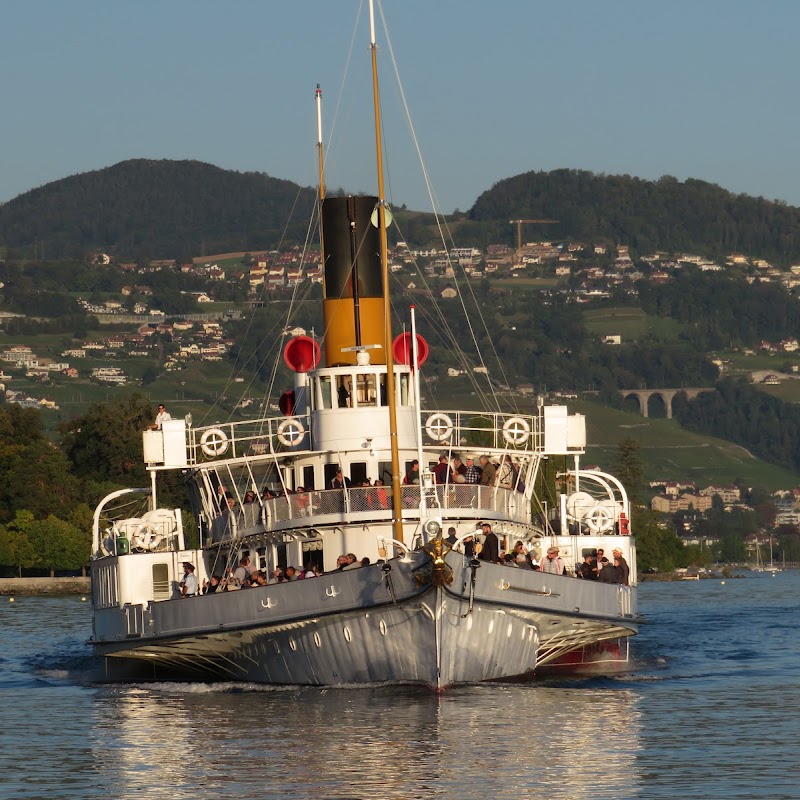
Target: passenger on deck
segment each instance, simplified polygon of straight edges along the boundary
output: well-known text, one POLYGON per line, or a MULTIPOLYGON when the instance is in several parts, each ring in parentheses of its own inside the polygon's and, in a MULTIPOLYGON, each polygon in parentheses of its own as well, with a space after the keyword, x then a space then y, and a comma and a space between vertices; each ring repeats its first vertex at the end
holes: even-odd
POLYGON ((402 482, 407 485, 418 485, 420 482, 419 461, 415 458, 411 463, 411 464, 402 482))
POLYGON ((347 555, 343 554, 337 557, 336 567, 336 571, 342 571, 349 563, 347 555))
POLYGON ((619 583, 620 573, 617 559, 615 559, 613 564, 611 563, 605 563, 600 570, 598 578, 599 582, 614 584, 619 583))
POLYGON ((548 549, 546 556, 540 561, 540 570, 544 573, 559 575, 565 574, 566 569, 563 561, 558 554, 559 552, 557 548, 552 547, 548 549))
POLYGON ((181 590, 181 597, 192 597, 198 594, 198 579, 195 573, 195 569, 194 565, 188 562, 183 562, 184 574, 179 586, 181 590))
POLYGON ((203 581, 202 594, 210 594, 222 590, 222 580, 220 575, 213 575, 209 581, 205 580, 203 581))
POLYGON ((483 486, 493 486, 494 484, 497 470, 494 464, 490 460, 488 455, 482 455, 480 458, 481 473, 479 482, 483 486))
POLYGON ((374 490, 372 494, 375 505, 374 507, 380 509, 387 509, 390 507, 387 492, 384 486, 384 482, 380 479, 376 479, 374 483, 374 490))
POLYGON ((247 585, 251 570, 250 569, 250 558, 244 555, 240 560, 239 564, 233 573, 233 586, 237 589, 245 588, 247 585))
POLYGON ((268 581, 269 584, 273 584, 280 583, 285 581, 285 576, 282 568, 278 565, 273 571, 268 581))
POLYGON ((304 487, 298 486, 291 500, 293 513, 297 516, 308 516, 309 510, 310 497, 307 490, 304 487))
POLYGON ((596 570, 596 562, 594 558, 591 554, 587 554, 584 558, 584 560, 578 567, 576 571, 576 577, 591 580, 598 580, 598 574, 596 570))
POLYGON ((221 513, 225 511, 227 507, 226 499, 226 495, 229 494, 225 486, 221 483, 217 485, 215 498, 216 508, 219 513, 221 513))
POLYGON ((303 570, 298 573, 298 578, 303 577, 301 578, 305 579, 316 577, 316 574, 314 570, 314 566, 312 563, 308 563, 303 570))
POLYGON ((347 561, 346 565, 343 568, 344 571, 359 568, 362 566, 353 553, 348 553, 345 557, 347 561))
POLYGON ((482 472, 481 468, 474 463, 474 455, 468 454, 465 459, 464 483, 469 484, 479 484, 481 481, 481 476, 482 472))
POLYGON ((457 539, 457 532, 456 528, 452 526, 448 528, 447 536, 445 540, 451 547, 451 548, 455 546, 457 539))
POLYGON ((369 557, 366 556, 362 558, 360 562, 360 566, 365 567, 370 565, 371 561, 369 557))
POLYGON ((339 386, 337 390, 338 405, 341 409, 349 406, 350 394, 344 382, 342 382, 339 386))
POLYGON ((336 472, 334 477, 331 481, 330 486, 331 489, 338 489, 351 488, 352 484, 350 479, 344 476, 341 467, 336 472))
POLYGON ((253 587, 258 586, 264 586, 268 585, 267 577, 265 572, 261 571, 256 571, 252 576, 249 584, 253 587))
POLYGON ((285 576, 287 581, 295 582, 298 578, 297 571, 295 567, 290 565, 286 567, 285 576))
POLYGON ((161 430, 163 422, 171 420, 171 416, 163 404, 158 404, 158 411, 153 424, 147 426, 152 430, 161 430))
POLYGON ((507 455, 503 455, 496 473, 495 483, 502 488, 509 489, 513 488, 514 482, 514 475, 510 460, 507 455))
POLYGON ((439 458, 439 462, 433 471, 436 484, 448 484, 452 482, 452 470, 448 463, 448 458, 446 454, 441 454, 439 458))
POLYGON ((490 523, 485 522, 481 524, 481 531, 484 538, 482 548, 478 559, 492 563, 498 563, 500 559, 499 556, 499 541, 497 536, 492 530, 490 523))
POLYGON ((613 552, 614 562, 619 571, 618 579, 620 584, 625 585, 629 585, 630 568, 627 562, 623 557, 621 548, 614 548, 613 552))
POLYGON ((598 576, 603 566, 609 563, 607 557, 605 557, 603 548, 597 548, 595 555, 595 563, 594 568, 598 576))

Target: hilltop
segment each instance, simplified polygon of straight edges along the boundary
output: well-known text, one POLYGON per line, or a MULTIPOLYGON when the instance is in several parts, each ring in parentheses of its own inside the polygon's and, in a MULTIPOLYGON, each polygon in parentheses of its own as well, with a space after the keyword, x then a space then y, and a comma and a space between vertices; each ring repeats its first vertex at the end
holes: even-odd
MULTIPOLYGON (((73 256, 88 249, 101 249, 121 257, 177 258, 182 261, 200 253, 270 249, 280 241, 303 242, 316 190, 255 172, 237 172, 196 161, 134 159, 59 180, 25 193, 0 206, 0 245, 25 250, 28 254, 49 259, 73 256)), ((782 266, 800 262, 800 209, 782 203, 729 192, 718 185, 692 179, 681 182, 667 175, 653 182, 626 175, 603 175, 581 170, 561 169, 545 172, 528 172, 500 181, 480 195, 469 212, 455 214, 447 220, 459 245, 514 244, 515 230, 509 219, 558 219, 558 224, 524 231, 528 237, 594 242, 605 241, 628 246, 640 254, 657 250, 699 252, 714 258, 742 251, 782 266)), ((438 239, 434 215, 398 208, 398 227, 389 232, 419 246, 438 239)))
POLYGON ((0 207, 0 242, 10 248, 37 248, 37 253, 51 260, 95 247, 129 258, 140 254, 185 259, 200 252, 261 249, 279 241, 294 208, 296 227, 289 232, 296 237, 303 236, 316 191, 260 173, 231 171, 197 161, 133 159, 106 168, 64 178, 24 193, 0 207))
POLYGON ((502 235, 508 238, 510 219, 557 219, 559 224, 533 229, 530 234, 559 240, 565 238, 583 241, 610 241, 627 245, 641 253, 657 250, 701 252, 708 256, 719 257, 735 251, 745 252, 783 264, 800 261, 800 209, 785 204, 742 194, 736 195, 715 184, 691 178, 682 182, 671 176, 649 181, 626 175, 603 175, 581 170, 560 169, 548 172, 529 172, 500 181, 479 197, 467 216, 471 226, 496 240, 502 235))

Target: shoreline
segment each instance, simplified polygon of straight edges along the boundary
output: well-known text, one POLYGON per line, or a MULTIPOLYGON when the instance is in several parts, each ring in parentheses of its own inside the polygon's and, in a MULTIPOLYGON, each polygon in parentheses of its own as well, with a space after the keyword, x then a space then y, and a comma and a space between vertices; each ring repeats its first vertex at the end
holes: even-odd
POLYGON ((22 578, 0 578, 0 596, 14 597, 19 596, 48 596, 71 595, 89 595, 91 591, 90 577, 58 577, 54 578, 46 577, 24 577, 22 578))

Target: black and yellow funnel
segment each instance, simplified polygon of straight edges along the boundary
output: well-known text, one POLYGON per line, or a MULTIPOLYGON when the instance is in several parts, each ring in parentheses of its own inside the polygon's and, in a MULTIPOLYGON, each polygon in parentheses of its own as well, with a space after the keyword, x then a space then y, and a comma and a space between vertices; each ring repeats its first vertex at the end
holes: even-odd
POLYGON ((322 219, 324 250, 324 295, 323 310, 325 331, 324 342, 326 366, 352 365, 356 363, 356 348, 368 348, 372 364, 386 364, 386 345, 384 338, 383 290, 381 272, 379 230, 371 221, 379 201, 376 197, 359 196, 355 197, 327 197, 322 204, 322 219))

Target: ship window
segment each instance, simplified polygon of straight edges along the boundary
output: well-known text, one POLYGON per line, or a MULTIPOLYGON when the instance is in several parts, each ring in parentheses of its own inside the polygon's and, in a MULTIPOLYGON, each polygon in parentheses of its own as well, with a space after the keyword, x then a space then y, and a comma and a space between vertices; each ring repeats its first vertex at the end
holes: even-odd
POLYGON ((333 408, 332 378, 329 376, 324 376, 319 379, 319 389, 320 407, 328 409, 333 408))
POLYGON ((407 373, 399 375, 399 404, 403 406, 409 405, 409 377, 407 373))
POLYGON ((387 391, 387 375, 382 373, 379 377, 380 396, 379 403, 382 406, 388 406, 387 391))
POLYGON ((378 465, 378 472, 376 478, 383 481, 384 485, 388 486, 392 486, 392 465, 391 461, 381 461, 378 465))
POLYGON ((152 594, 154 600, 169 600, 172 594, 169 576, 169 566, 165 563, 152 564, 152 594))
POLYGON ((331 489, 331 484, 336 475, 336 473, 339 468, 339 463, 333 463, 329 464, 324 464, 324 489, 331 489))
POLYGON ((314 466, 305 466, 303 469, 303 476, 302 485, 305 489, 310 491, 315 489, 314 466))
POLYGON ((357 395, 357 406, 372 406, 376 405, 376 387, 375 380, 376 376, 373 374, 358 374, 356 377, 357 395))
POLYGON ((321 570, 324 570, 324 557, 323 544, 322 540, 314 540, 316 541, 304 542, 302 545, 303 567, 307 569, 315 565, 321 570))
POLYGON ((337 406, 341 408, 350 407, 352 404, 352 377, 348 376, 349 379, 342 377, 337 378, 337 406))
POLYGON ((359 487, 367 478, 367 466, 366 462, 355 462, 350 464, 350 477, 353 487, 359 487))

